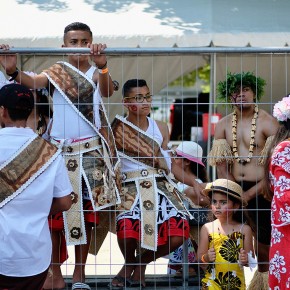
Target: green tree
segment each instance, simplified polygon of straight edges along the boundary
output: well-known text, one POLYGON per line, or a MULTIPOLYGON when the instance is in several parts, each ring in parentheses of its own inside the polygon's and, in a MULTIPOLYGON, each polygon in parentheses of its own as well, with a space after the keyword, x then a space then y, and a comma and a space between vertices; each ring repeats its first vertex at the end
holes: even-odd
POLYGON ((176 86, 191 87, 195 85, 197 79, 203 80, 203 84, 201 86, 201 88, 203 93, 209 93, 210 89, 210 64, 206 64, 205 66, 199 68, 192 71, 185 75, 183 75, 178 78, 171 83, 170 86, 176 86))

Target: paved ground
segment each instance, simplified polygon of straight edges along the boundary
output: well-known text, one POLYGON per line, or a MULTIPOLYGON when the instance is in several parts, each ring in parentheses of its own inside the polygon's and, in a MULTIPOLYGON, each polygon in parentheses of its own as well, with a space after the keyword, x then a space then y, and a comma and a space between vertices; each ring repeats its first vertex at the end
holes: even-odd
MULTIPOLYGON (((110 233, 107 236, 97 256, 89 254, 88 261, 86 267, 87 283, 94 289, 108 289, 107 286, 114 275, 118 273, 123 264, 123 257, 119 249, 116 238, 116 235, 110 233)), ((188 283, 182 279, 176 279, 170 278, 167 274, 167 266, 168 260, 160 257, 156 262, 149 264, 146 270, 146 282, 147 286, 146 289, 170 289, 174 290, 181 289, 199 289, 198 284, 199 283, 198 278, 189 279, 188 283)), ((74 251, 73 247, 69 247, 69 258, 66 263, 62 267, 62 271, 65 276, 67 276, 67 289, 71 289, 71 280, 70 278, 72 274, 74 266, 74 251)), ((252 273, 249 268, 245 267, 246 284, 248 285, 252 278, 254 271, 252 273)))

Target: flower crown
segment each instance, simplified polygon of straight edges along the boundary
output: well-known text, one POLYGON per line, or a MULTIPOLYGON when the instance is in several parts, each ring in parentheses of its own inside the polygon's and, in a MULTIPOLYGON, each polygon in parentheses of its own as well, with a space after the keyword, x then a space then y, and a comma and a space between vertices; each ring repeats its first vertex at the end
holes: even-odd
POLYGON ((288 120, 286 119, 290 119, 290 94, 289 94, 280 101, 275 104, 273 110, 273 115, 279 122, 283 122, 288 120))

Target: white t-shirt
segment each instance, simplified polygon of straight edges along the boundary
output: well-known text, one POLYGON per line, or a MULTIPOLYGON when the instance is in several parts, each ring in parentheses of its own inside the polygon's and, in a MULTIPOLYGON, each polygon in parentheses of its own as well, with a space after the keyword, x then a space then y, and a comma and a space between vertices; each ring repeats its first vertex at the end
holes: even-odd
POLYGON ((0 71, 0 89, 5 85, 10 83, 6 78, 4 74, 0 71))
MULTIPOLYGON (((53 120, 51 132, 51 137, 58 140, 66 140, 66 144, 70 143, 75 140, 96 136, 96 132, 84 119, 79 116, 78 112, 76 112, 56 88, 53 95, 53 120)), ((92 66, 86 73, 87 77, 91 79, 96 68, 92 66)), ((94 93, 94 110, 98 109, 98 101, 94 93)), ((99 86, 97 86, 97 90, 99 94, 99 86)), ((101 97, 98 95, 99 99, 101 97)))
MULTIPOLYGON (((50 264, 52 247, 50 234, 48 224, 48 218, 53 198, 57 198, 65 196, 72 192, 72 187, 70 183, 62 156, 59 155, 56 160, 25 189, 20 194, 10 201, 0 209, 0 274, 8 276, 26 277, 38 274, 46 270, 50 264)), ((26 142, 35 135, 32 129, 26 128, 9 127, 0 129, 0 165, 13 156, 18 149, 26 142)))

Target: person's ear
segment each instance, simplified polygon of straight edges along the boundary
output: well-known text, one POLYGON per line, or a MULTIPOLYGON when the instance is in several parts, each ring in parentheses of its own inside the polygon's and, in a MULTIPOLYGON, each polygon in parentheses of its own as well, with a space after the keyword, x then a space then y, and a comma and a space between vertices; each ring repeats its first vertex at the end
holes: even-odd
POLYGON ((2 106, 0 106, 0 118, 4 117, 3 116, 4 107, 2 106))
POLYGON ((127 100, 123 98, 122 101, 123 105, 128 109, 129 109, 129 106, 127 100))
POLYGON ((9 116, 7 108, 6 108, 2 106, 0 106, 0 119, 3 120, 9 116))

